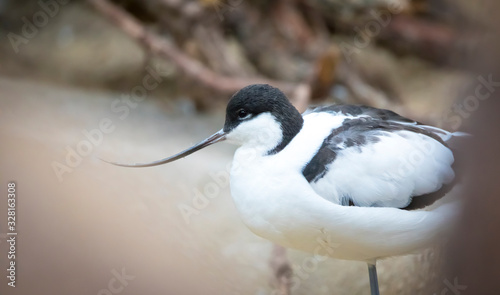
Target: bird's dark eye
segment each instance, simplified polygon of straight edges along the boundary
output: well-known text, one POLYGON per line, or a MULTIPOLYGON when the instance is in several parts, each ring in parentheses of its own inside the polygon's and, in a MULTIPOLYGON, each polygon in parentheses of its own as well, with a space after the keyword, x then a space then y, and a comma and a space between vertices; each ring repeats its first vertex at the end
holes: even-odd
POLYGON ((243 119, 245 119, 249 117, 250 116, 250 112, 249 114, 246 110, 243 109, 241 109, 237 111, 238 118, 242 120, 243 119))

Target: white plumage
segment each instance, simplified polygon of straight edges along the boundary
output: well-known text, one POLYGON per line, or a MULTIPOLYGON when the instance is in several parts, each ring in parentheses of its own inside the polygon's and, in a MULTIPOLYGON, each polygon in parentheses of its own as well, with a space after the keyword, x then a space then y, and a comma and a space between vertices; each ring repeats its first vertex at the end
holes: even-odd
POLYGON ((235 152, 230 179, 231 193, 237 208, 245 224, 256 234, 284 246, 335 258, 364 261, 368 263, 372 294, 378 294, 378 284, 375 265, 377 259, 410 253, 428 245, 445 230, 456 212, 455 205, 443 205, 431 211, 414 210, 431 204, 450 190, 455 181, 454 156, 446 141, 463 133, 451 133, 438 128, 418 123, 390 111, 361 106, 331 106, 318 108, 301 116, 281 91, 268 85, 251 85, 237 92, 228 103, 224 128, 198 144, 171 157, 148 164, 118 165, 132 167, 149 167, 174 161, 212 144, 224 140, 240 146, 235 152))
MULTIPOLYGON (((353 117, 324 113, 312 113, 304 116, 303 130, 279 153, 271 156, 264 154, 268 149, 256 150, 257 142, 242 145, 235 153, 231 175, 231 194, 245 224, 256 234, 286 246, 312 253, 318 246, 318 239, 324 238, 329 242, 325 244, 335 250, 326 252, 330 257, 373 262, 378 258, 409 253, 426 245, 443 230, 443 224, 451 216, 452 210, 424 211, 411 212, 389 207, 403 207, 407 205, 411 196, 428 193, 439 189, 443 183, 450 182, 454 174, 451 168, 453 156, 450 150, 435 140, 422 135, 403 131, 381 136, 381 141, 358 150, 345 151, 330 165, 328 173, 315 184, 308 183, 301 173, 302 169, 318 150, 324 139, 334 128, 339 127, 344 119, 353 117), (427 145, 432 146, 430 152, 419 165, 412 166, 412 170, 406 173, 399 174, 398 167, 406 161, 406 157, 415 151, 422 153, 428 149, 427 145), (360 206, 342 206, 340 197, 348 193, 359 202, 360 206), (360 207, 365 204, 373 204, 386 208, 360 207)), ((279 124, 269 116, 259 116, 246 124, 236 128, 232 133, 238 135, 253 126, 267 126, 268 130, 275 130, 279 124)), ((275 146, 281 139, 281 135, 274 138, 270 147, 275 146)), ((231 135, 227 135, 229 141, 233 140, 231 135)))

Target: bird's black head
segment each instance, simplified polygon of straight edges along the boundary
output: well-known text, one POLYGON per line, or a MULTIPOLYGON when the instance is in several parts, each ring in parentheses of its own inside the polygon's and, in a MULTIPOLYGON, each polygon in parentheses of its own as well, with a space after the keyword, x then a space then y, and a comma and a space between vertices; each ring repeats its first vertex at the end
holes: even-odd
POLYGON ((300 114, 291 104, 283 93, 278 89, 268 85, 262 84, 258 84, 245 87, 236 93, 229 102, 226 111, 226 118, 224 128, 216 133, 195 145, 177 154, 154 162, 141 164, 123 164, 108 162, 115 165, 127 167, 149 167, 161 165, 175 161, 213 144, 227 139, 232 142, 241 145, 248 145, 268 155, 277 153, 283 149, 295 136, 301 129, 303 124, 303 120, 300 114))
POLYGON ((289 101, 283 92, 276 88, 266 84, 255 84, 246 87, 237 92, 230 100, 227 106, 225 124, 223 129, 224 133, 229 134, 242 125, 248 125, 248 128, 242 128, 241 132, 245 132, 249 135, 252 133, 260 132, 260 136, 273 128, 269 124, 263 125, 265 119, 263 115, 272 116, 273 121, 279 125, 281 140, 269 153, 271 154, 276 153, 285 147, 302 128, 303 120, 301 115, 289 101), (252 126, 246 123, 254 120, 258 120, 262 121, 260 125, 256 123, 252 126), (260 131, 254 129, 260 128, 260 131))

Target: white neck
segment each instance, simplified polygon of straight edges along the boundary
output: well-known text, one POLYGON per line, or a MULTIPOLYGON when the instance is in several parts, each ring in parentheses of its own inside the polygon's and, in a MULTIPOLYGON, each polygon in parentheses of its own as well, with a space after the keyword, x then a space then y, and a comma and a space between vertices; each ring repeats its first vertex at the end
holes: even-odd
POLYGON ((244 150, 245 152, 257 155, 263 155, 265 154, 277 146, 282 140, 283 136, 280 124, 270 113, 263 113, 250 120, 239 125, 227 135, 227 142, 242 146, 237 150, 244 150))

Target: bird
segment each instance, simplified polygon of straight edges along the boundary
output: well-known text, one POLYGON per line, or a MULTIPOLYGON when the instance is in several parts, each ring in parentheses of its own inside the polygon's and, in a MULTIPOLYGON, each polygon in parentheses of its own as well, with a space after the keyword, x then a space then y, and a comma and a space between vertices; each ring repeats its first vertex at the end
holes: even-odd
POLYGON ((444 204, 430 210, 419 210, 430 206, 449 192, 458 181, 454 151, 449 145, 450 139, 467 135, 461 132, 451 132, 406 118, 392 111, 367 106, 337 104, 312 108, 301 114, 280 89, 266 84, 253 84, 238 90, 228 101, 224 125, 222 129, 195 145, 174 155, 151 163, 135 164, 108 163, 126 167, 151 167, 176 161, 213 144, 224 141, 237 145, 230 172, 230 190, 235 205, 245 225, 255 234, 282 246, 338 259, 367 262, 371 295, 379 295, 376 261, 388 257, 410 254, 428 246, 444 233, 456 213, 456 206, 444 204))

